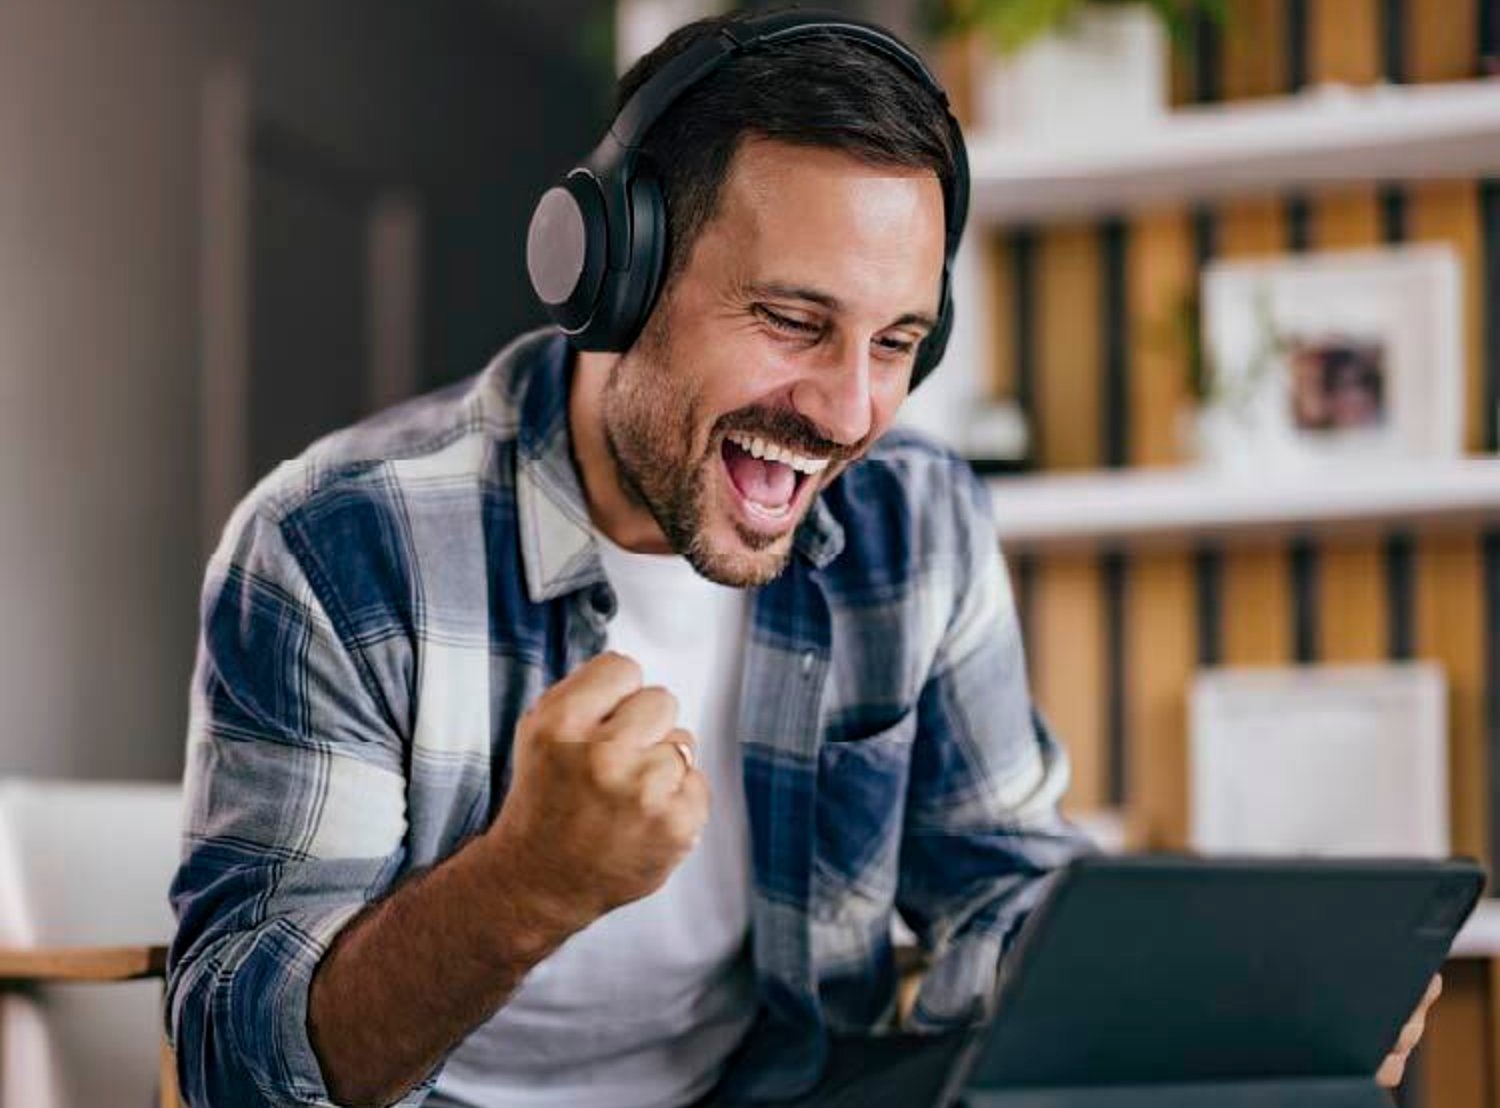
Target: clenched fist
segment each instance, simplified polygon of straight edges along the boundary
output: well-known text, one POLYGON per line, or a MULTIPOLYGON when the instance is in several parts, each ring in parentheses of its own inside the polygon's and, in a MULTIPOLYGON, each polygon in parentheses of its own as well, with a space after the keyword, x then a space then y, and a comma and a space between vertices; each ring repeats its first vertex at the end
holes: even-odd
POLYGON ((707 819, 711 794, 705 777, 693 766, 694 737, 677 726, 677 701, 664 687, 643 687, 640 665, 623 655, 605 652, 550 688, 521 720, 514 738, 510 789, 488 835, 516 861, 525 877, 527 890, 561 925, 578 930, 611 910, 655 892, 692 849, 707 819))

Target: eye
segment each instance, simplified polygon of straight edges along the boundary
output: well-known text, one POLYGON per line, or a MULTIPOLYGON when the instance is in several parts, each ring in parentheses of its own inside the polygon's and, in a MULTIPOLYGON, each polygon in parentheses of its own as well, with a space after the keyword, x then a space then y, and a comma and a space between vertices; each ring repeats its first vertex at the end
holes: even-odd
POLYGON ((876 344, 883 353, 894 360, 903 358, 913 355, 921 341, 894 336, 887 336, 876 340, 876 344))
POLYGON ((822 331, 818 324, 792 318, 763 305, 756 308, 758 314, 774 328, 787 334, 805 338, 816 336, 822 331))

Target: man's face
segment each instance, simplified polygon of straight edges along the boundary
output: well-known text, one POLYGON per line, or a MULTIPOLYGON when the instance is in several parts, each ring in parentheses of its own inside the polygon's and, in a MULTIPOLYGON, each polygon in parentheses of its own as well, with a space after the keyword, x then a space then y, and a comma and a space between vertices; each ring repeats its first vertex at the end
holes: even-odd
POLYGON ((615 364, 602 395, 603 430, 625 494, 654 518, 668 545, 709 579, 740 588, 762 584, 780 574, 789 556, 793 534, 821 488, 888 429, 909 387, 915 350, 937 315, 944 241, 943 197, 938 179, 931 172, 872 166, 839 152, 753 139, 741 145, 720 194, 719 205, 635 346, 615 364))

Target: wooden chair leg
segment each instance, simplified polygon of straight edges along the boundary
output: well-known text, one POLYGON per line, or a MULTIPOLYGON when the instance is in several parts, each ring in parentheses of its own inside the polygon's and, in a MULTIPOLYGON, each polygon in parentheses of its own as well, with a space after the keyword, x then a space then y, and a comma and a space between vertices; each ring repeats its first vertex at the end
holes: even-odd
POLYGON ((1487 970, 1488 1029, 1489 1033, 1485 1045, 1487 1056, 1491 1104, 1496 1103, 1496 1098, 1500 1098, 1500 958, 1492 958, 1488 960, 1487 970))
POLYGON ((159 1095, 158 1108, 184 1108, 179 1092, 176 1073, 175 1052, 163 1034, 160 1052, 159 1079, 159 1095))
MULTIPOLYGON (((175 1053, 167 1037, 165 1030, 162 1031, 160 1046, 159 1069, 159 1091, 158 1108, 185 1108, 178 1085, 175 1053)), ((163 1006, 166 1002, 164 982, 163 987, 163 1006)))

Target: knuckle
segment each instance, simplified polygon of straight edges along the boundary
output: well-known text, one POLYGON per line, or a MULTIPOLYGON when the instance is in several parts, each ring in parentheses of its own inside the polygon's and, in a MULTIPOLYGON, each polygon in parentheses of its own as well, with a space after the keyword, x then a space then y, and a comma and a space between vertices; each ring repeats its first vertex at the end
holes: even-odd
POLYGON ((550 762, 554 757, 557 744, 553 737, 553 733, 543 720, 523 718, 518 724, 515 736, 516 754, 534 762, 550 762))
POLYGON ((537 701, 523 719, 534 735, 549 735, 567 734, 572 726, 574 713, 571 709, 572 699, 566 691, 555 693, 549 689, 547 694, 537 701))
POLYGON ((536 741, 539 736, 540 723, 536 707, 522 714, 517 723, 513 741, 517 745, 529 745, 536 741))
POLYGON ((680 838, 694 839, 707 823, 707 806, 701 793, 694 792, 679 797, 669 814, 674 830, 680 838))
POLYGON ((610 791, 618 791, 624 779, 626 770, 620 749, 606 743, 593 743, 588 746, 586 758, 590 778, 595 785, 610 791))
POLYGON ((629 656, 617 651, 607 651, 599 656, 599 666, 608 670, 621 681, 628 684, 633 688, 639 688, 644 680, 643 670, 639 663, 629 656))
POLYGON ((668 817, 672 806, 671 796, 663 789, 652 785, 648 780, 641 783, 635 797, 637 808, 646 817, 659 820, 668 817))
POLYGON ((653 686, 643 691, 651 696, 654 702, 653 706, 668 714, 675 720, 680 706, 677 697, 665 686, 653 686))
POLYGON ((677 849, 684 849, 691 845, 700 830, 701 824, 679 806, 663 814, 665 836, 677 849))

